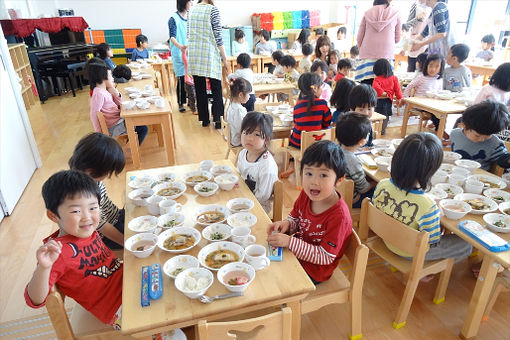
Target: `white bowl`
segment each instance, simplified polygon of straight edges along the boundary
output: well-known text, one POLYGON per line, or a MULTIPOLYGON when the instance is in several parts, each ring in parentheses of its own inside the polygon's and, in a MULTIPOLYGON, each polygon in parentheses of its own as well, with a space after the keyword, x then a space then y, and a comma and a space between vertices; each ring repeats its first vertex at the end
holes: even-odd
POLYGON ((468 170, 471 172, 481 167, 481 164, 478 162, 471 160, 463 159, 459 159, 454 162, 456 165, 460 167, 468 170))
POLYGON ((377 148, 372 149, 371 152, 374 157, 392 157, 394 153, 395 150, 392 148, 386 148, 380 147, 382 148, 375 147, 377 148))
POLYGON ((158 219, 154 216, 150 215, 146 215, 144 216, 140 216, 133 219, 128 223, 128 229, 129 229, 134 232, 141 233, 141 232, 145 233, 149 233, 154 231, 158 224, 158 219))
POLYGON ((136 234, 128 238, 125 242, 124 247, 129 251, 135 256, 139 258, 145 258, 151 255, 156 247, 158 239, 158 236, 152 233, 139 233, 141 234, 136 234), (137 250, 135 249, 140 246, 144 246, 143 250, 137 250))
POLYGON ((158 226, 165 229, 171 228, 178 227, 182 226, 184 224, 185 216, 181 213, 176 212, 176 213, 165 214, 158 217, 158 226))
POLYGON ((199 243, 201 239, 201 235, 199 231, 195 229, 190 227, 186 227, 182 226, 183 227, 177 227, 171 228, 162 232, 158 237, 158 247, 162 250, 171 253, 183 253, 191 249, 199 243), (178 249, 169 249, 164 246, 165 241, 169 238, 175 235, 180 235, 186 235, 194 237, 194 243, 186 248, 178 249))
POLYGON ((291 126, 294 120, 293 116, 287 114, 280 117, 280 120, 282 124, 282 126, 289 127, 291 126))
POLYGON ((430 190, 431 191, 426 192, 426 194, 436 201, 443 200, 441 199, 445 199, 448 197, 448 193, 441 189, 436 187, 435 187, 430 190))
MULTIPOLYGON (((199 207, 196 211, 193 216, 193 221, 198 224, 203 226, 207 226, 216 223, 221 223, 225 221, 229 214, 229 210, 225 207, 220 205, 204 205, 199 207), (218 216, 218 219, 208 219, 198 218, 202 215, 208 213, 218 213, 223 215, 223 218, 219 218, 222 216, 218 216)), ((213 216, 209 216, 212 218, 213 216)))
POLYGON ((137 206, 145 206, 148 204, 147 203, 146 199, 153 195, 154 191, 152 189, 148 188, 142 188, 131 191, 128 195, 128 198, 137 206))
POLYGON ((477 175, 472 175, 468 177, 468 181, 470 179, 474 179, 483 182, 485 187, 488 188, 497 188, 502 189, 506 188, 506 183, 502 178, 490 175, 476 174, 477 175))
POLYGON ((134 108, 135 104, 135 102, 133 101, 124 101, 122 102, 121 103, 122 107, 127 110, 130 110, 134 108))
POLYGON ((254 215, 248 212, 238 212, 240 213, 235 213, 227 217, 227 222, 232 228, 237 227, 247 227, 252 228, 257 222, 257 217, 254 215))
POLYGON ((201 170, 195 170, 197 171, 192 171, 185 174, 183 178, 183 180, 187 185, 194 186, 199 183, 207 181, 211 181, 212 175, 210 172, 201 170), (192 178, 192 177, 196 177, 197 178, 192 178), (197 177, 200 176, 200 178, 197 177))
POLYGON ((147 101, 152 104, 156 104, 154 103, 159 99, 163 99, 163 97, 159 96, 151 96, 147 98, 147 101))
POLYGON ((483 216, 483 220, 487 223, 487 227, 495 232, 508 233, 510 232, 510 216, 505 214, 492 213, 488 213, 483 216), (504 227, 496 225, 495 223, 499 223, 497 222, 503 223, 504 227))
POLYGON ((210 171, 213 175, 214 176, 220 176, 218 175, 233 173, 233 169, 230 166, 226 165, 218 165, 211 168, 210 171))
POLYGON ((144 90, 146 91, 142 91, 141 93, 143 97, 150 97, 154 95, 154 91, 152 90, 144 90))
POLYGON ((459 194, 463 193, 463 188, 454 184, 446 183, 440 183, 433 186, 436 188, 438 188, 446 192, 448 196, 448 198, 452 198, 459 194))
POLYGON ((189 268, 178 274, 174 281, 175 287, 182 293, 188 297, 192 299, 196 299, 200 296, 205 294, 212 284, 214 279, 212 272, 204 268, 189 268), (195 287, 190 285, 195 285, 205 279, 203 286, 199 288, 190 288, 195 287))
POLYGON ((510 215, 510 202, 505 202, 498 205, 498 207, 499 211, 504 214, 509 215, 510 215))
POLYGON ((217 277, 218 281, 226 287, 229 291, 236 292, 244 292, 254 279, 255 277, 255 269, 250 265, 246 263, 238 262, 233 262, 235 263, 230 263, 220 268, 217 273, 217 277), (241 273, 246 276, 247 281, 245 283, 233 285, 229 284, 227 280, 232 279, 228 276, 236 273, 234 272, 241 273))
MULTIPOLYGON (((138 88, 134 87, 127 87, 123 89, 126 91, 129 95, 129 93, 140 92, 140 90, 138 88)), ((132 74, 133 76, 133 73, 132 74)))
POLYGON ((186 186, 184 183, 180 182, 165 182, 157 185, 153 187, 154 194, 160 196, 164 197, 167 199, 175 199, 181 196, 186 190, 186 186), (175 189, 175 194, 170 193, 166 193, 163 191, 161 191, 165 189, 175 189))
POLYGON ((149 108, 150 107, 150 103, 146 102, 138 102, 140 103, 136 103, 136 106, 140 109, 144 110, 149 108))
POLYGON ((250 199, 246 198, 236 198, 229 200, 226 205, 229 210, 233 213, 242 212, 247 212, 251 210, 254 206, 254 202, 250 199))
POLYGON ((154 182, 155 181, 153 177, 147 174, 142 174, 144 175, 137 176, 131 180, 128 184, 128 186, 134 189, 146 188, 150 188, 154 182))
POLYGON ((162 182, 171 182, 175 181, 176 177, 177 176, 173 173, 169 172, 162 172, 164 173, 160 173, 157 175, 157 179, 162 182))
POLYGON ((497 210, 498 208, 498 204, 489 198, 484 196, 475 194, 467 193, 462 193, 464 194, 459 194, 455 196, 455 199, 458 200, 466 201, 471 200, 476 200, 476 202, 480 202, 488 207, 484 209, 476 209, 472 206, 471 214, 475 214, 479 214, 477 215, 493 212, 497 210))
POLYGON ((443 162, 449 163, 453 163, 457 160, 460 160, 462 157, 463 156, 455 152, 448 151, 444 151, 443 156, 443 162))
POLYGON ((471 206, 467 203, 461 200, 449 199, 444 199, 439 202, 439 204, 447 218, 453 220, 457 220, 463 217, 471 211, 471 206))
POLYGON ((432 91, 427 91, 426 94, 427 97, 430 98, 434 98, 436 95, 436 93, 432 91))
POLYGON ((446 173, 450 175, 454 172, 452 171, 465 170, 452 164, 446 163, 442 163, 439 169, 446 172, 446 173))
POLYGON ((380 139, 375 139, 372 141, 375 148, 385 148, 387 149, 391 147, 392 146, 392 142, 390 140, 380 139))
POLYGON ((396 148, 398 147, 403 140, 403 138, 400 138, 396 139, 392 139, 391 142, 394 146, 396 148))
POLYGON ((205 181, 207 182, 202 182, 195 185, 194 188, 195 192, 201 196, 206 197, 214 195, 217 191, 219 187, 217 183, 211 182, 205 181))
POLYGON ((220 223, 216 223, 206 227, 202 232, 202 236, 207 240, 211 242, 225 241, 226 240, 231 236, 231 227, 225 224, 220 223))
POLYGON ((483 193, 484 196, 488 197, 494 201, 499 204, 506 202, 510 202, 510 194, 509 192, 498 189, 486 189, 483 193))
MULTIPOLYGON (((152 75, 148 73, 140 73, 140 75, 142 78, 143 79, 148 79, 152 78, 152 75)), ((147 63, 146 65, 145 63, 145 67, 148 67, 147 63)))
POLYGON ((178 255, 171 258, 165 262, 162 269, 165 274, 174 280, 178 274, 185 270, 189 268, 198 268, 200 264, 197 258, 193 256, 189 255, 178 255), (174 273, 174 272, 179 269, 178 273, 174 273))
POLYGON ((434 185, 441 183, 445 183, 447 181, 448 175, 445 171, 441 170, 437 170, 431 178, 431 184, 434 185))
POLYGON ((388 172, 391 165, 392 157, 375 157, 374 161, 375 161, 376 164, 379 171, 381 171, 388 172))
POLYGON ((133 99, 136 98, 140 98, 142 96, 140 92, 133 92, 129 94, 129 98, 133 99))
POLYGON ((214 164, 214 161, 212 160, 204 160, 199 163, 199 169, 205 171, 212 172, 210 171, 214 164))
POLYGON ((229 191, 227 190, 232 190, 234 187, 238 182, 238 178, 236 175, 232 174, 222 174, 224 175, 217 176, 214 181, 218 184, 221 189, 224 190, 229 191))
MULTIPOLYGON (((241 262, 244 260, 245 254, 243 247, 233 242, 222 241, 218 242, 211 243, 207 245, 200 250, 198 254, 198 259, 201 265, 207 269, 215 271, 219 269, 224 265, 228 263, 237 262, 241 262), (219 262, 218 264, 213 267, 208 266, 206 263, 206 258, 211 254, 215 252, 219 255, 223 255, 222 252, 227 251, 230 253, 226 253, 226 256, 233 256, 228 259, 230 260, 223 261, 224 263, 219 262), (230 254, 231 251, 235 255, 230 254)), ((213 256, 217 254, 213 254, 213 256)))

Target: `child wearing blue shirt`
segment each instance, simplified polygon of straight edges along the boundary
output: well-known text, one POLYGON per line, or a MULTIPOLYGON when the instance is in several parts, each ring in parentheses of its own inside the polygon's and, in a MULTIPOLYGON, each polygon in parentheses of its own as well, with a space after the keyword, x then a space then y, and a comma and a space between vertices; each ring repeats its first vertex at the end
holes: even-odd
POLYGON ((131 59, 132 61, 136 61, 138 59, 145 59, 149 58, 149 54, 147 49, 148 43, 148 39, 145 35, 139 34, 141 35, 136 36, 136 40, 137 48, 133 49, 131 59))
POLYGON ((108 68, 113 71, 116 67, 115 63, 111 60, 111 57, 113 57, 113 51, 110 45, 106 43, 102 43, 98 45, 97 50, 98 53, 100 58, 103 59, 108 68))

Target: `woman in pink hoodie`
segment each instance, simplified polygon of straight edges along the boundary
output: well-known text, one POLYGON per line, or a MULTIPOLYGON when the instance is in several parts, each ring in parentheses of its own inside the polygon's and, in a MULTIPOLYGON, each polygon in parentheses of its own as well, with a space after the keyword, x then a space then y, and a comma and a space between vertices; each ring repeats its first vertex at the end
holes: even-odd
POLYGON ((390 6, 391 0, 374 0, 373 7, 366 11, 363 17, 358 31, 357 40, 360 53, 360 60, 355 73, 355 81, 362 82, 371 85, 374 78, 373 67, 376 60, 382 58, 393 60, 395 53, 395 44, 400 41, 401 33, 401 19, 398 10, 390 6))

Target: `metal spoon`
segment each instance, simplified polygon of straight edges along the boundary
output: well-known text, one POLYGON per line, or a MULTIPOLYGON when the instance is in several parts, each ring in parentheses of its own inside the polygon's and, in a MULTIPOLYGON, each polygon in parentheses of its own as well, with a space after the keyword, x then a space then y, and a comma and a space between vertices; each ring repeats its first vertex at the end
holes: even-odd
POLYGON ((244 294, 243 292, 233 292, 233 293, 221 295, 219 295, 211 297, 204 295, 199 296, 199 300, 203 303, 207 304, 212 302, 215 300, 220 299, 224 299, 232 297, 241 296, 245 295, 244 294))

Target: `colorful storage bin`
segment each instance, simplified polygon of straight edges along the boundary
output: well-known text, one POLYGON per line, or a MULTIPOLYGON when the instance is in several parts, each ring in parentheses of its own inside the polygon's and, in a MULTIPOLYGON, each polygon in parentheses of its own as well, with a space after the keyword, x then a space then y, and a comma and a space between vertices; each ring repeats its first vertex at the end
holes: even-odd
POLYGON ((284 29, 291 29, 292 27, 292 12, 288 11, 290 12, 283 12, 283 19, 284 29))
POLYGON ((292 28, 294 29, 298 29, 302 28, 302 11, 292 11, 292 28))
POLYGON ((310 15, 308 10, 304 10, 301 12, 302 16, 301 18, 302 22, 302 28, 309 28, 310 26, 310 15))

